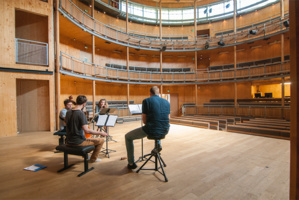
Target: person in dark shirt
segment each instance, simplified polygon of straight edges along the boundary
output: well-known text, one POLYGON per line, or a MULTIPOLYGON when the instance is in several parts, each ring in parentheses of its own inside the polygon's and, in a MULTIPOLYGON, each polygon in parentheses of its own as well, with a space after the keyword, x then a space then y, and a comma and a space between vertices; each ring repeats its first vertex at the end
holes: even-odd
POLYGON ((93 162, 97 161, 101 161, 102 160, 97 158, 101 150, 104 143, 104 139, 100 138, 90 138, 86 139, 85 136, 84 132, 90 134, 97 135, 108 136, 107 133, 99 131, 95 131, 88 128, 88 123, 85 115, 82 110, 85 106, 87 101, 86 97, 82 95, 79 95, 76 100, 76 105, 74 109, 68 111, 65 118, 67 135, 67 145, 72 146, 85 146, 94 145, 95 147, 93 153, 90 158, 90 161, 93 162))
POLYGON ((170 125, 169 126, 170 105, 168 101, 158 96, 159 94, 159 89, 156 85, 150 89, 150 97, 143 100, 142 105, 142 120, 145 125, 129 132, 125 135, 125 139, 127 152, 128 164, 128 169, 133 169, 137 168, 134 158, 134 147, 133 140, 140 139, 148 136, 151 138, 160 138, 164 136, 168 133, 170 125))

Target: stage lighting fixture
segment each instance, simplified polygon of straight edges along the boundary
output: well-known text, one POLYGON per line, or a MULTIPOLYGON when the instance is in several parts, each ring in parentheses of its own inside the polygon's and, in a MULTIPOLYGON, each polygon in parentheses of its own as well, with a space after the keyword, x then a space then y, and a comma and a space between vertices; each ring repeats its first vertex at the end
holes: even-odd
POLYGON ((219 46, 225 46, 225 44, 221 39, 218 43, 219 46))
POLYGON ((230 4, 227 4, 226 7, 227 10, 230 6, 230 4))
POLYGON ((165 51, 166 50, 166 46, 163 46, 160 51, 165 51))
POLYGON ((284 20, 283 24, 285 27, 289 27, 289 20, 285 21, 284 20))
POLYGON ((212 8, 210 8, 209 11, 209 13, 212 13, 212 8))
POLYGON ((207 9, 205 9, 204 12, 204 14, 207 14, 207 9))
POLYGON ((205 47, 205 49, 208 49, 209 48, 209 44, 210 43, 206 42, 205 47))
POLYGON ((257 34, 257 30, 250 30, 249 33, 253 35, 256 35, 257 34))

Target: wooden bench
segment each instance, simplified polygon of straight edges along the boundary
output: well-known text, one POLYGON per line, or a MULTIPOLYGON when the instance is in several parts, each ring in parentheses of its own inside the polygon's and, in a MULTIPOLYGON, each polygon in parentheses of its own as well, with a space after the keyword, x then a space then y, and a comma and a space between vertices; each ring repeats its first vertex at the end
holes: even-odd
POLYGON ((84 158, 84 172, 78 174, 78 178, 79 177, 90 171, 94 169, 94 167, 89 168, 88 165, 88 153, 94 150, 95 147, 93 145, 87 146, 77 146, 79 147, 68 146, 65 144, 64 144, 56 147, 56 150, 63 152, 64 152, 64 168, 61 169, 56 172, 60 172, 63 171, 73 166, 75 164, 68 165, 68 154, 83 156, 84 158))

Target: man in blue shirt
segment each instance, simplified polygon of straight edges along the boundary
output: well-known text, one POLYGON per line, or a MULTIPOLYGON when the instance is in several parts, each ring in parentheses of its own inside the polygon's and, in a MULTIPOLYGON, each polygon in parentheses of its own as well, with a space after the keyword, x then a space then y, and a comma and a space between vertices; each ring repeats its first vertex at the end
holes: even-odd
POLYGON ((145 125, 144 126, 131 131, 126 134, 125 137, 127 153, 128 163, 128 169, 133 169, 137 168, 134 158, 134 147, 133 140, 140 139, 148 136, 150 138, 161 138, 165 136, 168 132, 170 127, 169 123, 170 105, 168 101, 158 96, 159 94, 159 87, 155 86, 150 89, 150 97, 143 100, 142 105, 142 120, 145 125))

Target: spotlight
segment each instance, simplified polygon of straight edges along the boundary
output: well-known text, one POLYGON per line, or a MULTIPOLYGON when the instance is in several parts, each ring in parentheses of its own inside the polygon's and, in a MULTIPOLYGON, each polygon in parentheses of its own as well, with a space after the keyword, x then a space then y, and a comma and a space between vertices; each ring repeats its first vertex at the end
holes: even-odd
POLYGON ((161 51, 165 51, 166 50, 166 46, 164 46, 159 50, 161 51))
POLYGON ((257 30, 250 30, 249 33, 253 35, 256 35, 257 34, 257 30))
POLYGON ((207 14, 207 9, 205 9, 204 12, 204 14, 207 14))
POLYGON ((207 41, 205 45, 205 49, 208 49, 209 47, 209 42, 207 41))
POLYGON ((286 28, 289 27, 289 20, 285 21, 284 20, 283 24, 286 28))
POLYGON ((209 11, 209 13, 212 13, 212 8, 210 8, 209 11))
POLYGON ((230 4, 227 4, 226 7, 227 10, 230 6, 230 4))
POLYGON ((225 46, 225 44, 221 39, 218 43, 219 46, 225 46))

